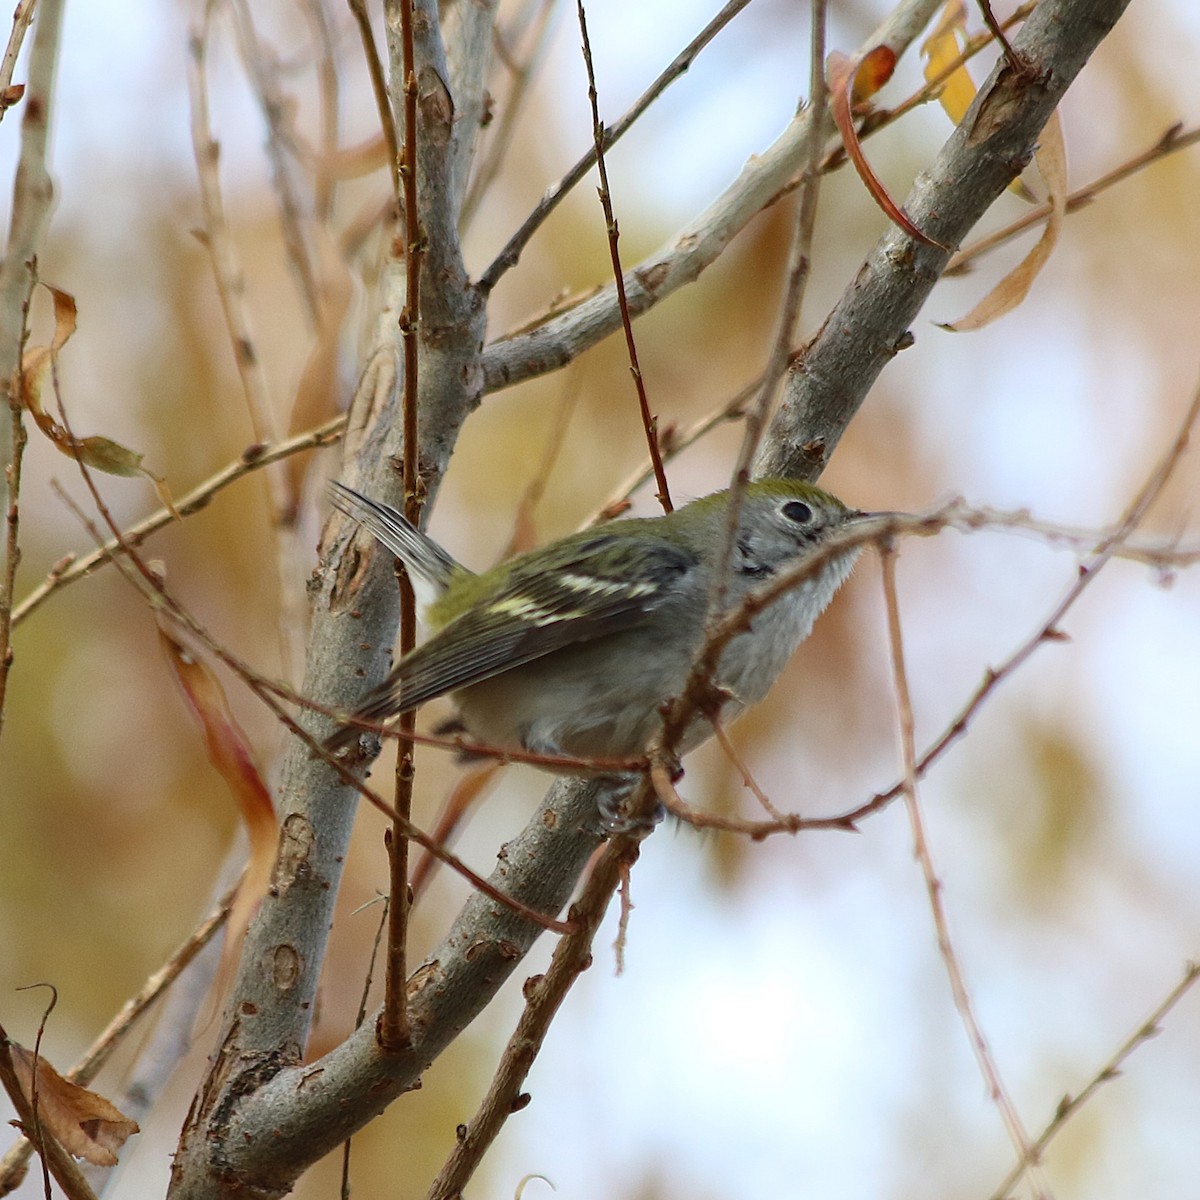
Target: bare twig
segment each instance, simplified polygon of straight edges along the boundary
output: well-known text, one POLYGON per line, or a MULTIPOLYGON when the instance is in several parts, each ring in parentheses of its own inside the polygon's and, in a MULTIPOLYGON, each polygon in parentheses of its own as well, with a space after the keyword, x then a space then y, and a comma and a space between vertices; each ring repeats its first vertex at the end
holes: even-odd
POLYGON ((364 0, 348 0, 349 7, 358 27, 378 115, 388 154, 388 169, 394 196, 399 200, 400 192, 399 159, 398 140, 384 73, 368 12, 364 0))
MULTIPOLYGON (((389 900, 387 896, 378 896, 376 900, 367 903, 382 902, 383 908, 373 942, 354 1025, 355 1030, 360 1028, 365 1020, 370 990, 372 985, 375 966, 388 922, 389 900)), ((340 1191, 341 1200, 351 1200, 350 1164, 351 1160, 352 1138, 347 1138, 343 1144, 343 1148, 340 1191)))
POLYGON ((13 622, 18 625, 59 589, 86 576, 121 553, 122 545, 138 547, 151 535, 180 517, 186 517, 206 507, 214 496, 236 481, 273 463, 282 461, 298 453, 336 443, 343 435, 346 419, 343 413, 315 428, 274 444, 258 443, 247 448, 240 456, 176 501, 172 509, 163 507, 122 532, 122 541, 111 537, 90 553, 64 560, 14 609, 13 622))
MULTIPOLYGON (((558 183, 548 190, 530 215, 480 277, 479 286, 483 294, 490 292, 504 273, 516 265, 525 246, 558 204, 586 175, 596 161, 596 148, 594 144, 558 183)), ((610 127, 605 134, 602 149, 611 148, 669 85, 685 73, 701 50, 748 4, 750 0, 730 0, 658 77, 618 122, 610 127)))
POLYGON ((999 42, 1010 69, 1019 73, 1028 69, 1013 49, 991 9, 990 0, 976 0, 983 15, 985 24, 993 38, 999 42))
MULTIPOLYGON (((575 931, 559 941, 546 974, 529 978, 524 985, 525 1009, 507 1044, 489 1089, 473 1119, 460 1129, 456 1144, 427 1194, 427 1200, 452 1200, 459 1195, 510 1115, 524 1105, 521 1088, 539 1052, 550 1025, 571 986, 591 963, 593 939, 614 892, 639 856, 640 844, 653 828, 647 822, 630 831, 617 835, 603 848, 569 915, 575 931)), ((629 807, 632 817, 645 816, 655 801, 653 789, 643 781, 629 807)))
POLYGON ((712 722, 713 733, 725 756, 741 778, 743 786, 751 792, 766 812, 777 821, 784 819, 783 815, 756 781, 753 774, 734 744, 720 719, 715 716, 712 722))
MULTIPOLYGON (((0 258, 0 388, 7 395, 24 348, 23 336, 30 298, 37 275, 37 259, 50 215, 54 191, 47 164, 51 120, 55 113, 54 95, 64 0, 42 0, 30 56, 26 97, 22 115, 20 152, 14 178, 9 231, 5 252, 0 258)), ((9 422, 0 420, 0 463, 7 467, 12 453, 9 422)), ((7 481, 0 475, 0 502, 6 499, 7 481)))
MULTIPOLYGON (((315 35, 317 50, 315 71, 320 102, 320 153, 323 160, 329 160, 337 154, 340 125, 340 89, 333 35, 324 0, 304 0, 303 7, 315 35)), ((313 213, 316 221, 327 228, 333 216, 336 193, 336 176, 320 170, 313 179, 313 213)), ((280 121, 278 137, 285 144, 285 125, 280 121)), ((321 306, 319 302, 313 315, 319 329, 321 306)))
POLYGON ((8 397, 11 453, 3 471, 6 482, 5 534, 3 572, 0 582, 0 735, 4 727, 8 678, 14 660, 11 638, 14 621, 13 598, 15 593, 16 573, 21 557, 19 504, 23 455, 27 439, 18 395, 24 387, 18 367, 17 394, 8 397))
POLYGON ((1038 1169, 1036 1153, 1003 1080, 985 1034, 975 1012, 973 1001, 951 938, 943 898, 943 886, 937 874, 925 829, 918 797, 913 713, 906 669, 895 580, 895 549, 889 544, 881 545, 881 563, 904 774, 903 793, 911 829, 914 854, 920 866, 935 930, 938 949, 949 978, 954 1003, 962 1021, 990 1095, 997 1108, 1020 1160, 1022 1172, 1028 1171, 1040 1200, 1048 1200, 1051 1194, 1038 1169))
MULTIPOLYGON (((419 374, 418 334, 421 317, 420 288, 425 236, 420 224, 417 165, 418 130, 417 113, 418 90, 415 57, 412 0, 399 0, 404 136, 399 168, 405 218, 405 302, 399 319, 405 372, 402 402, 404 515, 413 526, 419 525, 422 505, 419 483, 419 374)), ((403 827, 410 824, 415 773, 414 745, 415 711, 402 713, 396 727, 399 734, 394 796, 397 816, 388 843, 391 880, 383 1015, 378 1030, 382 1048, 393 1052, 406 1048, 410 1040, 407 1012, 407 933, 409 913, 408 844, 403 827)), ((399 655, 410 653, 416 643, 416 601, 407 572, 400 571, 399 655)))
MULTIPOLYGON (((204 220, 202 243, 210 256, 218 295, 255 437, 262 442, 276 438, 276 421, 262 360, 256 347, 244 301, 244 278, 228 224, 219 177, 219 144, 212 133, 206 76, 208 47, 217 0, 206 0, 200 26, 192 32, 189 43, 189 87, 191 98, 191 132, 204 220)), ((287 510, 281 496, 273 495, 277 514, 287 510)))
POLYGON ((724 538, 716 562, 709 598, 708 623, 716 622, 724 609, 733 552, 737 541, 744 492, 778 386, 786 371, 810 272, 812 244, 821 177, 819 167, 828 119, 828 92, 825 71, 826 25, 826 0, 814 0, 811 6, 810 73, 805 169, 790 247, 778 317, 757 399, 744 410, 743 438, 733 473, 724 538))
MULTIPOLYGON (((79 461, 81 471, 98 510, 120 543, 121 554, 113 560, 123 575, 155 604, 160 604, 241 679, 287 730, 303 742, 350 787, 396 824, 400 820, 395 808, 362 782, 340 759, 330 754, 299 725, 275 699, 275 694, 287 691, 255 672, 218 642, 184 606, 168 592, 162 580, 122 538, 120 531, 105 504, 86 465, 79 461), (134 567, 144 583, 139 583, 129 564, 134 567)), ((545 929, 561 933, 568 932, 570 925, 546 917, 497 889, 418 827, 410 822, 404 825, 405 837, 419 844, 485 894, 545 929)), ((97 541, 101 540, 95 525, 64 493, 63 499, 97 541)), ((64 415, 64 426, 71 432, 64 415)))
MULTIPOLYGON (((1163 545, 1139 546, 1117 538, 1120 526, 1090 533, 1037 520, 1024 510, 1009 512, 965 507, 961 502, 952 501, 924 515, 894 514, 845 534, 774 581, 764 600, 767 604, 819 568, 829 556, 849 547, 880 542, 899 536, 931 536, 948 527, 967 532, 985 530, 1011 531, 1035 536, 1050 545, 1064 545, 1087 554, 1087 565, 1079 567, 1079 579, 1093 579, 1096 557, 1104 546, 1112 556, 1145 563, 1160 570, 1182 569, 1200 564, 1200 549, 1171 550, 1163 545)), ((883 808, 903 794, 902 781, 861 804, 834 816, 811 818, 788 812, 773 820, 749 820, 699 812, 675 797, 662 796, 663 803, 673 814, 699 828, 713 828, 758 839, 775 834, 820 829, 856 830, 859 822, 883 808)), ((916 762, 919 780, 966 731, 978 710, 1002 682, 1041 645, 1061 639, 1056 627, 1067 609, 1060 605, 1052 616, 998 668, 988 668, 983 681, 951 723, 916 762)), ((717 646, 723 646, 760 607, 757 599, 730 615, 713 633, 717 646)))
POLYGON ((530 38, 531 45, 521 61, 514 61, 513 55, 506 51, 503 37, 498 29, 494 36, 498 55, 511 74, 511 81, 503 101, 498 107, 500 115, 489 132, 488 143, 474 172, 463 204, 461 222, 464 229, 470 226, 497 175, 506 161, 524 106, 552 29, 552 19, 557 7, 552 0, 535 0, 537 13, 530 38))
POLYGON ((618 243, 619 231, 613 209, 604 154, 605 131, 599 115, 598 97, 583 0, 577 0, 577 11, 582 43, 582 50, 588 81, 588 96, 592 114, 594 147, 600 183, 598 192, 605 219, 607 237, 615 285, 631 372, 635 385, 644 432, 657 486, 656 496, 664 512, 671 513, 673 506, 658 444, 657 416, 651 413, 643 376, 639 362, 626 293, 618 243))
MULTIPOLYGON (((1172 154, 1190 147, 1200 141, 1200 127, 1187 130, 1177 121, 1153 145, 1110 171, 1071 193, 1066 199, 1066 212, 1070 213, 1088 205, 1102 192, 1172 154)), ((956 273, 991 250, 1009 241, 1026 230, 1049 219, 1052 205, 1045 203, 1031 209, 1021 217, 957 252, 947 266, 946 274, 956 273)))
MULTIPOLYGON (((639 316, 696 278, 723 253, 734 236, 756 215, 777 200, 801 167, 807 139, 808 114, 796 116, 770 146, 749 160, 737 179, 671 241, 629 271, 625 280, 630 314, 639 316)), ((606 287, 526 331, 497 338, 484 350, 485 389, 492 392, 558 368, 621 326, 615 286, 606 287)), ((941 0, 903 0, 866 45, 886 44, 899 56, 940 5, 941 0)))
MULTIPOLYGON (((659 436, 660 448, 664 464, 668 463, 682 451, 695 444, 713 430, 723 425, 744 419, 747 406, 761 390, 762 375, 742 388, 732 397, 725 400, 682 432, 678 432, 669 426, 659 436)), ((653 465, 648 458, 638 468, 611 492, 608 498, 598 506, 599 517, 591 519, 588 523, 611 518, 628 508, 633 493, 653 477, 653 465)))
MULTIPOLYGON (((200 25, 189 37, 188 80, 191 103, 191 131, 204 223, 202 241, 209 254, 216 286, 254 435, 259 441, 274 440, 280 435, 264 367, 258 353, 245 303, 244 278, 226 216, 219 176, 219 145, 212 133, 208 101, 207 54, 217 0, 206 0, 200 25)), ((298 556, 294 534, 296 503, 287 471, 275 465, 266 474, 271 505, 278 595, 284 616, 277 624, 281 655, 288 677, 297 678, 301 659, 300 631, 305 627, 296 587, 290 586, 298 556)))
MULTIPOLYGON (((1074 1096, 1064 1095, 1057 1106, 1054 1116, 1031 1147, 1033 1154, 1040 1159, 1048 1145, 1079 1110, 1102 1086, 1118 1077, 1124 1064, 1137 1049, 1160 1032, 1162 1021, 1200 978, 1200 964, 1191 962, 1186 965, 1184 975, 1134 1032, 1124 1041, 1080 1091, 1074 1096)), ((1022 1174, 1022 1164, 1017 1163, 992 1194, 990 1200, 1007 1200, 1022 1174)))
POLYGON ((821 176, 820 163, 828 121, 828 91, 825 70, 827 0, 814 0, 812 7, 809 100, 809 122, 806 141, 807 159, 800 185, 800 197, 789 252, 784 290, 758 401, 747 413, 747 434, 740 454, 737 475, 748 471, 765 425, 765 420, 777 387, 791 361, 807 284, 811 273, 811 257, 821 176))
MULTIPOLYGON (((869 115, 859 133, 863 138, 884 128, 898 120, 913 109, 937 97, 949 79, 968 62, 995 40, 991 31, 986 29, 973 37, 967 38, 961 52, 936 75, 905 100, 889 109, 876 111, 869 115)), ((1026 0, 1002 22, 1001 29, 1006 31, 1027 18, 1037 5, 1038 0, 1026 0)), ((831 162, 840 163, 845 161, 844 147, 833 151, 822 167, 826 170, 831 162)))
MULTIPOLYGON (((248 0, 224 0, 228 5, 241 57, 266 126, 265 153, 271 166, 273 191, 276 199, 286 256, 298 280, 300 295, 311 327, 318 327, 321 307, 309 233, 305 226, 312 223, 303 211, 287 150, 290 105, 278 84, 278 65, 270 60, 267 49, 260 41, 248 0)), ((224 239, 222 201, 218 198, 219 207, 209 210, 217 217, 216 236, 224 239)), ((274 431, 274 417, 263 412, 259 437, 274 431)), ((210 190, 218 186, 215 169, 209 186, 210 190)), ((267 395, 264 376, 260 404, 267 395)), ((322 128, 322 143, 327 142, 327 130, 322 128)), ((232 286, 236 275, 230 275, 227 286, 232 286)), ((240 300, 240 282, 235 293, 240 300)), ((213 236, 211 224, 206 232, 213 236)))

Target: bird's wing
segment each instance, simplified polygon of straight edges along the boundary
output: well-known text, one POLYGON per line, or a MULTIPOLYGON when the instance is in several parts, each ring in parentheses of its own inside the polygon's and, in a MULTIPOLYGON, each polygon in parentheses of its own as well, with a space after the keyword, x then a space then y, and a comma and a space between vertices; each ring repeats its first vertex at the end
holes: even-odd
POLYGON ((479 601, 399 662, 382 685, 364 698, 356 715, 374 719, 413 709, 438 696, 471 685, 564 648, 636 626, 668 598, 698 563, 692 553, 654 536, 596 533, 574 537, 542 554, 512 564, 505 581, 487 599, 479 601))

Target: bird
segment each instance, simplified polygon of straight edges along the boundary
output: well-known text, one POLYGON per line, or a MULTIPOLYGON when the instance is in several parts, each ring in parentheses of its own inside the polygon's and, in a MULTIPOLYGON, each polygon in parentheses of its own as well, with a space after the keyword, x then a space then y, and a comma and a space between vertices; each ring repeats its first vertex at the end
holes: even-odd
MULTIPOLYGON (((439 731, 464 733, 480 748, 556 759, 549 770, 586 775, 608 761, 641 757, 661 729, 663 706, 683 690, 705 638, 716 570, 725 545, 731 545, 722 601, 727 613, 840 532, 875 514, 856 511, 816 485, 794 479, 766 478, 750 482, 741 493, 736 535, 728 542, 732 488, 702 497, 664 516, 622 519, 567 536, 475 575, 396 510, 336 481, 329 486, 332 504, 364 527, 404 564, 431 636, 395 663, 385 680, 361 697, 346 724, 326 738, 324 748, 332 753, 350 745, 364 732, 359 723, 379 724, 446 694, 456 705, 456 716, 439 731)), ((718 711, 695 715, 674 748, 680 756, 713 734, 713 720, 726 723, 765 694, 849 574, 862 547, 849 544, 828 556, 807 576, 772 600, 723 648, 712 683, 722 700, 718 711)))

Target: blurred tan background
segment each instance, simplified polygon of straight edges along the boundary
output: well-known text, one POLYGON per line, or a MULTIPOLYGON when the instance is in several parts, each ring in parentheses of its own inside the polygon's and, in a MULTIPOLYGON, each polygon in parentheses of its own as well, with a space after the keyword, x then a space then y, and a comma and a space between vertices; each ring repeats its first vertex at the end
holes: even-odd
MULTIPOLYGON (((534 1103, 511 1122, 471 1195, 509 1198, 530 1172, 575 1198, 989 1196, 1013 1158, 953 1010, 903 812, 895 805, 852 834, 822 833, 758 844, 664 827, 647 845, 637 872, 625 976, 604 951, 570 998, 529 1081, 534 1103)), ((1114 562, 1064 624, 1071 641, 1045 647, 995 696, 921 792, 956 941, 981 1019, 1027 1126, 1034 1135, 1142 1021, 1199 953, 1200 577, 1114 562)), ((942 284, 839 449, 823 482, 855 506, 922 510, 952 494, 1086 528, 1113 522, 1174 434, 1200 375, 1200 159, 1193 149, 1159 162, 1069 218, 1056 254, 1020 310, 976 335, 944 333, 1027 250, 1032 234, 942 284)), ((201 916, 237 829, 234 810, 167 672, 147 607, 111 567, 60 591, 19 627, 0 764, 0 1019, 31 1043, 42 999, 13 987, 49 979, 61 993, 44 1049, 63 1068, 201 916)), ((81 323, 60 361, 61 390, 76 432, 102 432, 138 449, 178 496, 254 442, 204 248, 188 132, 186 36, 199 10, 182 4, 68 7, 53 165, 59 197, 40 274, 78 299, 81 323)), ((468 566, 495 560, 567 404, 565 436, 535 520, 540 539, 584 522, 643 461, 643 442, 623 347, 613 338, 562 373, 487 398, 460 440, 431 529, 468 566)), ((627 265, 663 243, 785 125, 807 83, 807 12, 803 5, 754 3, 611 155, 609 168, 627 265)), ((848 809, 894 781, 899 768, 878 565, 866 560, 762 709, 738 724, 736 742, 776 805, 814 815, 848 809)), ((899 575, 920 747, 946 727, 980 678, 1038 627, 1074 576, 1075 558, 1024 536, 946 534, 904 544, 899 575)), ((1047 1169, 1057 1197, 1193 1197, 1200 1170, 1200 998, 1190 995, 1052 1146, 1047 1169)), ((757 219, 716 267, 637 325, 642 368, 661 423, 686 428, 756 376, 766 356, 793 217, 786 202, 757 219)), ((319 528, 320 485, 339 460, 332 448, 312 457, 287 607, 281 605, 262 474, 247 478, 147 545, 178 595, 230 647, 265 673, 283 674, 278 623, 301 599, 319 528)), ((284 254, 258 117, 225 21, 218 21, 209 64, 213 126, 255 342, 283 428, 314 339, 284 254)), ((1173 121, 1200 122, 1191 66, 1200 52, 1200 21, 1186 0, 1136 4, 1070 92, 1062 114, 1076 188, 1151 145, 1173 121)), ((356 1196, 419 1197, 472 1111, 520 1005, 519 984, 549 953, 547 944, 411 1096, 354 1142, 356 1196)), ((470 270, 480 272, 539 196, 591 140, 574 11, 554 15, 544 61, 504 166, 465 239, 470 270)), ((494 295, 490 337, 610 275, 600 212, 589 180, 561 207, 494 295)), ((694 0, 647 6, 615 2, 589 13, 603 115, 613 120, 712 13, 694 0)), ((351 1027, 361 992, 386 875, 380 819, 362 812, 311 1052, 324 1052, 351 1027)), ((825 181, 804 328, 814 330, 885 224, 846 169, 825 181)), ((73 466, 34 432, 25 458, 23 594, 88 537, 51 489, 53 479, 84 500, 73 466)), ((203 1060, 203 1044, 178 1071, 155 1122, 129 1146, 119 1197, 161 1195, 173 1142, 203 1060)), ((302 130, 316 124, 311 37, 301 5, 254 6, 302 130)), ((545 780, 511 767, 458 843, 479 870, 532 811, 545 780)), ((932 104, 869 143, 870 157, 899 197, 950 131, 932 104)), ((362 142, 376 127, 349 12, 327 8, 343 82, 342 143, 362 142)), ((741 431, 727 424, 670 465, 677 499, 725 484, 741 431)), ((754 814, 754 802, 712 746, 690 759, 683 792, 698 805, 754 814)), ((1194 451, 1145 529, 1198 544, 1194 451)), ((365 250, 340 343, 339 399, 353 388, 370 305, 365 250)), ((417 948, 435 945, 464 888, 443 877, 416 910, 417 948)), ((269 716, 226 675, 231 700, 269 774, 281 738, 269 716)), ((831 44, 848 51, 881 19, 885 3, 833 4, 831 44)), ((418 818, 428 824, 458 772, 442 755, 421 755, 418 818)), ((158 505, 143 481, 103 480, 115 516, 129 523, 158 505)), ((387 194, 380 173, 342 189, 332 225, 338 230, 387 194)), ((314 1169, 296 1195, 336 1196, 339 1163, 314 1169)), ((21 109, 0 125, 0 159, 11 179, 21 109)), ((920 84, 914 55, 881 98, 893 104, 920 84)), ((1005 196, 989 228, 1025 211, 1005 196)))

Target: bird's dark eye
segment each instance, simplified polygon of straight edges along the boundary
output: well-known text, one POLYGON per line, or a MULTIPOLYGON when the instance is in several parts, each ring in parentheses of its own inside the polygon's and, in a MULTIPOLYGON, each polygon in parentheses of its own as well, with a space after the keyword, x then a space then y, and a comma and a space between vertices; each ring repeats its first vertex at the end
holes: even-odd
POLYGON ((781 511, 786 518, 799 524, 808 524, 813 519, 813 510, 807 503, 797 500, 786 502, 781 511))

